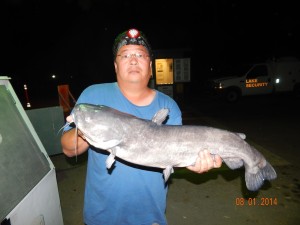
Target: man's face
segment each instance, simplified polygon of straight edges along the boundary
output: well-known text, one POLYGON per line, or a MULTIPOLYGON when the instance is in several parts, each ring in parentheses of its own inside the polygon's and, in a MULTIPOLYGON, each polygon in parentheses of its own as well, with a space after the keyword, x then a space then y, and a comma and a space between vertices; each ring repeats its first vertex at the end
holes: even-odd
POLYGON ((124 45, 118 50, 116 58, 114 64, 118 82, 124 82, 145 84, 147 85, 149 80, 152 73, 152 63, 149 54, 147 50, 144 46, 140 45, 124 45))

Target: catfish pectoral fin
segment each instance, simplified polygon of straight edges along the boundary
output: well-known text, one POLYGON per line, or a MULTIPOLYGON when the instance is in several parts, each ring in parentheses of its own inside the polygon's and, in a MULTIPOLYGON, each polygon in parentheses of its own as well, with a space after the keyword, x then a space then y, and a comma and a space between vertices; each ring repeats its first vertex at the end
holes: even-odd
POLYGON ((169 109, 165 108, 164 108, 160 110, 153 116, 152 121, 153 122, 157 124, 158 125, 162 125, 162 124, 166 119, 167 115, 168 117, 169 109))

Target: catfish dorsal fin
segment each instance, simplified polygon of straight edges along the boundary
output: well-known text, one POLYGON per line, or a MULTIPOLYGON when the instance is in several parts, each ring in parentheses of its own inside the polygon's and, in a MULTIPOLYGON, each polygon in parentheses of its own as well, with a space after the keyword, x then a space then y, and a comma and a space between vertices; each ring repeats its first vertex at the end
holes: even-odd
POLYGON ((152 121, 153 122, 158 125, 161 125, 165 120, 168 115, 169 111, 170 110, 166 108, 162 108, 164 109, 161 109, 153 116, 152 121))

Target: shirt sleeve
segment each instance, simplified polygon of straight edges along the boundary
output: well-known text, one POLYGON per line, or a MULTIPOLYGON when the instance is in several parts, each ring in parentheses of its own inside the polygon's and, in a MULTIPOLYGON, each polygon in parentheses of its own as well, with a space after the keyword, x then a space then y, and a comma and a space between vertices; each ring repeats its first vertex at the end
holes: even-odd
POLYGON ((169 125, 182 125, 182 114, 180 109, 178 105, 175 101, 176 100, 171 99, 170 102, 169 110, 170 109, 169 117, 166 124, 169 125))

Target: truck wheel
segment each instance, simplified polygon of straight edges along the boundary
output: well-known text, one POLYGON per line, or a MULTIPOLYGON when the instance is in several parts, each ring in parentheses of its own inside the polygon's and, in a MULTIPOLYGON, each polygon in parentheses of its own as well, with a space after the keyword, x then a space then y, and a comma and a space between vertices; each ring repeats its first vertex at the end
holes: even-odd
POLYGON ((233 103, 238 101, 240 97, 240 95, 239 91, 232 89, 230 91, 229 89, 226 93, 225 98, 227 102, 233 103))

